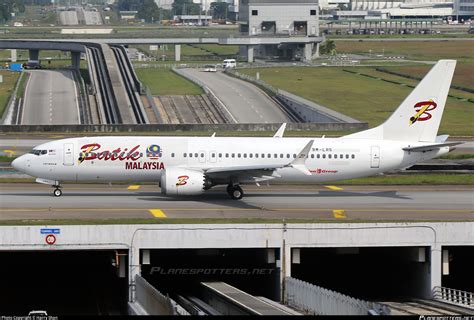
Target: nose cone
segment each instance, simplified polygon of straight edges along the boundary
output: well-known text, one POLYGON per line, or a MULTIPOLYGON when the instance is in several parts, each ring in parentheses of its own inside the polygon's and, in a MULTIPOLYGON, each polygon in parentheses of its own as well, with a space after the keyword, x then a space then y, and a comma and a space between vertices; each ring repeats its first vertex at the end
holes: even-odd
POLYGON ((11 163, 12 166, 15 170, 23 172, 25 167, 25 160, 24 156, 21 156, 17 158, 11 163))

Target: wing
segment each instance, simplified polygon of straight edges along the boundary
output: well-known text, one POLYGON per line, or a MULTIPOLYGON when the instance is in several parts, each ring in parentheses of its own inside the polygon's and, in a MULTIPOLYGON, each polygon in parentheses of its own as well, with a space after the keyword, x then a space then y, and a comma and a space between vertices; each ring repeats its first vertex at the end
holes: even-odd
POLYGON ((462 142, 452 142, 450 143, 442 143, 426 145, 422 146, 410 147, 401 148, 405 151, 414 152, 425 152, 435 150, 444 147, 449 147, 457 145, 462 144, 462 142))
POLYGON ((311 175, 305 163, 314 141, 315 140, 310 140, 307 144, 300 152, 294 160, 287 164, 271 164, 259 165, 241 166, 215 167, 204 170, 204 174, 210 178, 217 181, 223 181, 234 180, 242 182, 245 181, 257 182, 270 180, 281 176, 275 171, 278 169, 286 168, 290 167, 295 169, 306 175, 311 175))

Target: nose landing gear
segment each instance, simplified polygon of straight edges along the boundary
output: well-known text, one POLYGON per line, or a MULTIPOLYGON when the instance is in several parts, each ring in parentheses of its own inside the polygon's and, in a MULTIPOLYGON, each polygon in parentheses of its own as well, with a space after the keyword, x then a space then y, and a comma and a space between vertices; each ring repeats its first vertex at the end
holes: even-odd
POLYGON ((244 193, 242 189, 239 185, 228 185, 227 190, 227 192, 231 198, 235 200, 239 200, 243 198, 244 193))
POLYGON ((62 194, 62 190, 61 192, 60 186, 52 186, 55 187, 54 192, 53 190, 53 195, 56 197, 60 197, 62 194))

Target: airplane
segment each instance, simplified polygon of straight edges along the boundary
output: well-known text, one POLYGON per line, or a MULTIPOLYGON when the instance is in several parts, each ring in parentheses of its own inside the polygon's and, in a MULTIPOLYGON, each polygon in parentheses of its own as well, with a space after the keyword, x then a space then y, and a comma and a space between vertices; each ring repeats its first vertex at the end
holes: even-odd
POLYGON ((245 195, 241 185, 267 183, 271 181, 298 183, 312 183, 342 180, 374 175, 395 169, 408 167, 418 162, 428 160, 448 153, 457 142, 446 142, 448 135, 437 135, 456 63, 456 60, 439 60, 431 70, 385 122, 374 128, 337 138, 293 138, 283 137, 286 124, 282 125, 274 137, 216 137, 215 133, 210 137, 164 137, 158 136, 82 137, 57 140, 42 144, 13 161, 12 166, 17 170, 38 178, 37 182, 53 186, 56 198, 62 195, 60 181, 95 181, 99 182, 124 181, 158 181, 163 195, 170 196, 200 195, 218 184, 227 186, 227 192, 232 199, 240 199, 245 195))

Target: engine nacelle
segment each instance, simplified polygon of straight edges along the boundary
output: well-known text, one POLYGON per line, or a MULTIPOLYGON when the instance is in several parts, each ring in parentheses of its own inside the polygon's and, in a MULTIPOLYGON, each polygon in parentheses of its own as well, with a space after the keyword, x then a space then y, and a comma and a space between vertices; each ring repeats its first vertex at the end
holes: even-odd
POLYGON ((190 195, 195 195, 202 194, 206 189, 206 179, 203 173, 198 171, 181 168, 172 168, 174 167, 165 169, 161 176, 160 184, 161 188, 161 194, 171 196, 190 195))

